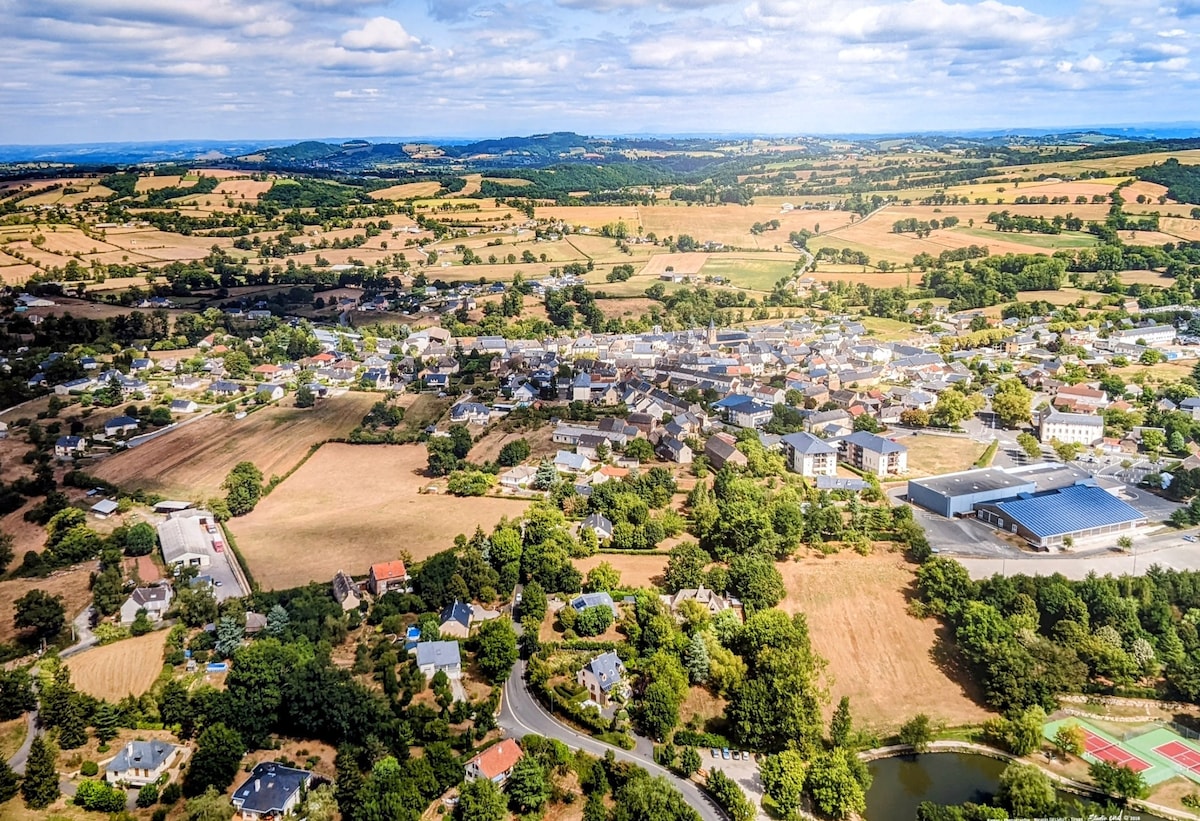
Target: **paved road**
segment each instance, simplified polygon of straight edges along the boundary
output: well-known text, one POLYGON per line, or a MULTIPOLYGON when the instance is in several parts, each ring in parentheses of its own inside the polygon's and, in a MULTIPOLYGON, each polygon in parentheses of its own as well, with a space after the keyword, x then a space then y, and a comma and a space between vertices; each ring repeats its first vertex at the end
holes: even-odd
POLYGON ((997 573, 1004 575, 1050 575, 1059 572, 1069 579, 1080 580, 1093 571, 1100 575, 1143 574, 1153 565, 1176 570, 1200 570, 1200 542, 1192 543, 1183 541, 1179 533, 1171 532, 1138 539, 1130 553, 1101 548, 1073 553, 1038 556, 1023 554, 1021 558, 971 557, 956 557, 974 579, 985 578, 997 573))
POLYGON ((14 772, 23 776, 25 771, 26 763, 34 738, 37 733, 37 710, 27 713, 27 731, 26 736, 21 746, 7 762, 14 772))
POLYGON ((74 620, 73 624, 76 643, 60 651, 59 658, 65 658, 87 649, 95 645, 97 640, 91 629, 91 620, 95 614, 94 607, 88 606, 74 620))
POLYGON ((501 712, 498 723, 509 735, 518 738, 531 733, 557 739, 571 746, 601 757, 611 751, 618 759, 638 764, 653 775, 664 776, 681 792, 689 805, 696 809, 704 821, 727 821, 725 814, 694 782, 681 778, 652 761, 649 742, 642 743, 631 753, 575 732, 549 715, 527 688, 524 681, 525 661, 518 661, 505 686, 501 712))

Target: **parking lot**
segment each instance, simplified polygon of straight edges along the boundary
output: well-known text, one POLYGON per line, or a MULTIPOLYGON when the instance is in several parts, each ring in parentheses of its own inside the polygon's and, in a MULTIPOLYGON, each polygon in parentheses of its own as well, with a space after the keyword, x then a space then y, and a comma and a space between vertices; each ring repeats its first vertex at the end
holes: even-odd
POLYGON ((219 553, 214 553, 210 565, 201 569, 200 575, 211 577, 214 585, 213 591, 218 602, 228 599, 248 595, 250 591, 243 591, 238 577, 229 563, 233 560, 231 551, 227 548, 219 553))
POLYGON ((723 758, 718 750, 718 756, 713 758, 713 748, 700 748, 702 758, 701 769, 706 772, 715 769, 719 769, 736 782, 744 791, 757 809, 759 819, 769 818, 761 808, 761 801, 765 794, 763 784, 759 775, 757 762, 749 759, 736 760, 723 758))

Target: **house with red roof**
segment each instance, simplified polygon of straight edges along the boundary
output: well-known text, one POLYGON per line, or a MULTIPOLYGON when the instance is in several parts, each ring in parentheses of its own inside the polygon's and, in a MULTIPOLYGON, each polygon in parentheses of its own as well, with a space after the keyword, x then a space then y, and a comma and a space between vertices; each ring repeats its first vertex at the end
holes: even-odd
POLYGON ((485 778, 501 786, 511 774, 514 768, 523 756, 523 751, 515 740, 506 738, 472 758, 465 765, 465 777, 467 781, 485 778))
POLYGON ((395 591, 405 593, 410 591, 410 578, 403 560, 396 560, 372 565, 369 573, 368 586, 372 593, 378 596, 390 591, 395 591))

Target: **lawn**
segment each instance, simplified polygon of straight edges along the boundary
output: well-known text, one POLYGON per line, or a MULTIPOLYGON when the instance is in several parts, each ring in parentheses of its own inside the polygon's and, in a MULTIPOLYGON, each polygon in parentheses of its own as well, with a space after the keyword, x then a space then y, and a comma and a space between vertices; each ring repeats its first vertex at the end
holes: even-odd
POLYGON ((899 553, 876 554, 865 557, 847 552, 827 557, 816 556, 778 565, 788 590, 780 609, 806 614, 814 651, 828 661, 825 677, 831 699, 824 709, 828 718, 841 696, 849 696, 856 724, 881 732, 889 732, 922 711, 935 720, 957 725, 980 722, 990 714, 979 702, 979 694, 952 646, 951 640, 936 620, 915 618, 907 614, 908 594, 914 584, 915 570, 899 553))
POLYGON ((987 228, 964 227, 960 225, 952 229, 953 233, 963 234, 991 241, 1003 240, 1031 246, 1038 249, 1053 250, 1092 247, 1098 244, 1098 237, 1084 232, 1065 231, 1058 235, 1047 234, 1008 232, 1003 233, 987 228))
POLYGON ((986 449, 987 445, 969 438, 923 433, 899 439, 901 443, 908 448, 908 470, 910 476, 915 477, 934 475, 970 469, 975 461, 981 456, 986 449))
POLYGON ((502 516, 521 516, 527 504, 524 500, 488 497, 466 499, 420 491, 431 482, 425 475, 427 452, 423 445, 361 446, 333 443, 321 447, 304 465, 259 503, 252 513, 230 521, 230 528, 254 578, 266 589, 285 589, 313 581, 328 582, 339 569, 354 575, 364 575, 371 564, 397 558, 402 550, 419 560, 452 546, 455 535, 472 533, 478 525, 488 531, 502 516))
POLYGON ((704 276, 723 277, 734 285, 754 290, 770 292, 780 279, 791 278, 795 264, 785 260, 766 260, 732 259, 721 256, 713 256, 705 263, 700 272, 704 276))

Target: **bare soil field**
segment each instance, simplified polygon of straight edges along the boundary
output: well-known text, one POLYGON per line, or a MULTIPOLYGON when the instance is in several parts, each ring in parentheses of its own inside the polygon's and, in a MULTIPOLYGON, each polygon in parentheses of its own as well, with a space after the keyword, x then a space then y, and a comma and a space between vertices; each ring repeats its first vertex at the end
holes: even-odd
POLYGON ((162 671, 164 647, 169 630, 161 629, 139 637, 122 640, 106 646, 92 648, 71 657, 64 662, 71 672, 72 681, 81 692, 114 702, 128 695, 139 696, 147 691, 162 671))
POLYGON ((357 425, 378 396, 364 393, 349 393, 320 402, 315 408, 307 410, 278 406, 263 408, 238 421, 226 413, 212 415, 138 447, 99 461, 93 468, 95 474, 122 487, 143 489, 185 499, 204 499, 221 493, 220 486, 230 469, 239 461, 253 461, 267 479, 274 475, 282 475, 298 463, 312 444, 347 434, 357 425))
POLYGON ((327 581, 340 569, 355 575, 365 574, 372 563, 393 559, 404 549, 418 560, 450 547, 457 533, 471 534, 478 525, 489 530, 502 516, 515 517, 524 512, 526 501, 488 497, 467 499, 418 492, 430 482, 424 474, 427 450, 421 445, 387 446, 361 446, 330 444, 321 449, 246 516, 233 521, 231 528, 256 580, 266 589, 287 588, 313 581, 327 581))
POLYGON ((661 306, 660 302, 644 297, 633 297, 629 298, 609 299, 598 300, 596 305, 606 318, 635 319, 647 313, 654 306, 661 306))
POLYGON ((977 699, 976 688, 941 635, 942 629, 934 619, 920 620, 908 615, 906 593, 914 584, 915 572, 899 554, 877 554, 865 557, 846 552, 832 556, 807 558, 779 565, 788 593, 780 608, 806 614, 814 650, 828 661, 826 676, 831 697, 825 713, 829 714, 842 695, 849 696, 856 723, 881 731, 893 730, 919 712, 951 725, 979 722, 990 715, 977 699))
POLYGON ((60 570, 45 578, 20 578, 0 581, 0 603, 4 603, 0 618, 0 643, 12 640, 16 634, 12 619, 12 603, 35 588, 51 595, 63 596, 67 621, 71 620, 90 603, 89 576, 95 565, 91 564, 60 570))
POLYGON ((648 553, 644 555, 632 554, 599 554, 574 560, 576 567, 586 576, 587 572, 603 562, 607 562, 620 572, 622 587, 651 587, 656 586, 665 569, 668 557, 665 553, 648 553))
POLYGON ((910 476, 917 477, 967 470, 982 455, 987 446, 972 439, 932 434, 920 434, 904 437, 900 440, 908 450, 908 467, 910 476))

